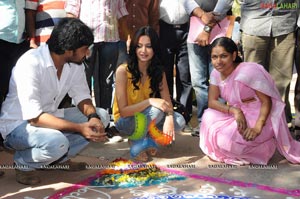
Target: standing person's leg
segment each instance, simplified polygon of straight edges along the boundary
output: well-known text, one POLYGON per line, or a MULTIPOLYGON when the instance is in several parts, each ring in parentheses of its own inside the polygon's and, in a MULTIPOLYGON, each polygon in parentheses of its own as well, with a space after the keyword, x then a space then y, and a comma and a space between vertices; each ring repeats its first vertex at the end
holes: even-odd
MULTIPOLYGON (((93 85, 95 101, 97 107, 100 107, 100 73, 99 75, 100 67, 100 61, 101 51, 103 47, 103 42, 97 42, 99 43, 94 43, 94 47, 93 50, 92 55, 89 61, 90 61, 89 67, 92 72, 93 81, 93 85)), ((89 78, 91 77, 86 77, 89 78)))
POLYGON ((298 27, 296 37, 296 44, 295 57, 294 55, 295 60, 295 64, 297 72, 297 78, 295 86, 295 91, 294 102, 296 115, 295 118, 295 136, 297 140, 300 140, 300 30, 298 27))
MULTIPOLYGON (((114 77, 114 73, 115 73, 119 49, 118 42, 103 42, 101 49, 99 52, 98 58, 99 64, 99 70, 96 71, 99 78, 97 81, 98 81, 99 85, 97 97, 96 102, 96 106, 99 107, 106 109, 104 110, 109 110, 111 113, 111 106, 113 87, 114 77)), ((96 93, 95 96, 96 98, 96 93)))
POLYGON ((209 77, 213 67, 211 63, 210 58, 208 51, 208 47, 202 47, 196 44, 188 43, 188 51, 190 70, 191 77, 191 81, 193 88, 195 91, 197 103, 197 117, 200 125, 201 119, 204 111, 208 106, 208 95, 209 77))
POLYGON ((177 56, 176 55, 178 73, 176 76, 176 88, 177 86, 183 88, 181 89, 179 101, 184 105, 191 117, 192 113, 192 86, 190 73, 190 69, 188 56, 188 52, 186 40, 188 32, 183 32, 183 34, 180 34, 178 39, 180 39, 181 40, 177 56))
POLYGON ((124 41, 119 41, 118 44, 118 50, 119 48, 118 55, 118 59, 117 64, 116 68, 117 67, 122 64, 125 63, 129 62, 128 61, 129 55, 128 57, 126 42, 124 41))
MULTIPOLYGON (((244 60, 247 62, 255 62, 264 66, 264 67, 271 75, 278 89, 283 101, 285 101, 285 97, 288 86, 291 80, 292 74, 292 61, 286 59, 294 54, 294 47, 295 42, 291 34, 287 39, 284 39, 285 36, 281 36, 277 39, 278 38, 264 37, 260 37, 243 34, 242 36, 243 42, 244 60), (294 43, 291 45, 292 41, 294 43)), ((288 106, 289 102, 285 108, 285 112, 288 113, 286 119, 291 118, 290 108, 288 106)))
POLYGON ((244 34, 243 32, 242 36, 244 59, 245 62, 253 62, 257 63, 261 65, 268 71, 269 71, 269 64, 270 50, 269 50, 271 39, 270 37, 260 37, 244 34))
POLYGON ((294 62, 295 42, 295 36, 294 32, 288 34, 272 38, 270 49, 271 53, 270 54, 270 58, 269 71, 274 80, 277 87, 282 98, 286 103, 285 109, 287 122, 291 123, 292 118, 290 105, 289 101, 289 86, 292 78, 293 66, 294 62))
POLYGON ((286 94, 286 90, 292 78, 292 72, 294 60, 295 41, 295 37, 294 33, 290 33, 290 34, 280 36, 272 38, 272 40, 270 48, 271 53, 270 56, 270 67, 269 71, 274 80, 276 85, 283 100, 284 100, 285 94, 286 94))
MULTIPOLYGON (((297 78, 295 86, 295 96, 294 101, 295 107, 299 112, 300 110, 300 30, 298 27, 297 34, 297 40, 295 54, 294 59, 297 72, 297 78)), ((300 124, 299 125, 300 127, 300 124)))
POLYGON ((0 71, 0 109, 1 111, 1 106, 8 92, 9 86, 9 82, 11 74, 12 69, 21 55, 26 52, 29 48, 29 45, 27 41, 25 41, 19 44, 12 43, 2 40, 0 40, 0 60, 1 64, 0 71))
MULTIPOLYGON (((0 110, 1 112, 1 108, 3 101, 4 101, 9 89, 9 82, 11 74, 12 69, 19 58, 19 57, 29 49, 29 45, 27 41, 25 41, 19 44, 11 43, 0 39, 0 64, 1 62, 0 71, 0 110)), ((0 147, 4 146, 3 145, 3 140, 0 134, 0 147)), ((0 176, 4 175, 4 171, 0 171, 0 176)))
POLYGON ((168 86, 171 97, 173 98, 174 88, 174 61, 175 57, 174 48, 176 44, 176 31, 173 27, 172 25, 166 23, 161 20, 160 19, 159 25, 160 23, 160 35, 161 55, 162 63, 163 63, 167 81, 168 86))

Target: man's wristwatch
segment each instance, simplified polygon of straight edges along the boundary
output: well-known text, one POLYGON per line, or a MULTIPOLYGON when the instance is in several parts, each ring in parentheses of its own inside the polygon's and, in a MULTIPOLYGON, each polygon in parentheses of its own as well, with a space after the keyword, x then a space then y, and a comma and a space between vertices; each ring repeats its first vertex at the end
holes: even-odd
POLYGON ((210 33, 212 31, 212 27, 211 27, 207 25, 205 25, 203 29, 205 32, 210 33))
POLYGON ((96 118, 100 120, 101 120, 98 114, 96 113, 91 113, 93 114, 89 114, 88 117, 87 115, 88 121, 92 118, 96 118))

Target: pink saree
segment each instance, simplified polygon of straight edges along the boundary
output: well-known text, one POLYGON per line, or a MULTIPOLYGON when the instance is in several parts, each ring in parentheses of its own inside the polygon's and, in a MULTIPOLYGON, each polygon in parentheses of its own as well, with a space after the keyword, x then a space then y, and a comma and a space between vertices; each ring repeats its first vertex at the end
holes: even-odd
POLYGON ((200 128, 200 147, 204 153, 214 160, 231 164, 239 165, 252 163, 255 164, 267 164, 273 155, 276 149, 289 161, 293 163, 300 163, 300 142, 298 142, 291 137, 286 121, 284 110, 285 105, 282 100, 271 77, 262 66, 257 64, 244 62, 239 65, 226 80, 221 80, 219 72, 215 70, 211 73, 210 83, 218 86, 220 90, 221 96, 226 101, 232 106, 240 108, 243 112, 249 126, 253 128, 259 115, 261 104, 254 90, 257 90, 271 97, 272 101, 272 109, 264 127, 260 135, 253 141, 245 141, 238 131, 236 121, 232 115, 208 108, 204 113, 200 128), (255 100, 247 103, 241 101, 244 99, 254 98, 255 100))

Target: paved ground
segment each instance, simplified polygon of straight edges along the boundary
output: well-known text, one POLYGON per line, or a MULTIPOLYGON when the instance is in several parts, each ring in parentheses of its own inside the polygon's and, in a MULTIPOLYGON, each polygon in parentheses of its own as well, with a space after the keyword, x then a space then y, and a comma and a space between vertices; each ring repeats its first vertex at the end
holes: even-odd
MULTIPOLYGON (((188 192, 223 194, 252 198, 271 199, 292 199, 300 198, 300 195, 297 196, 288 195, 286 190, 298 190, 300 194, 300 165, 293 165, 287 162, 283 157, 276 153, 270 163, 269 167, 260 168, 256 167, 242 166, 230 168, 226 165, 210 161, 201 151, 198 146, 199 142, 199 138, 190 136, 190 133, 182 132, 176 136, 176 142, 171 146, 160 150, 157 156, 152 161, 161 166, 186 164, 195 165, 195 168, 184 170, 189 173, 202 176, 202 180, 198 180, 180 181, 171 183, 168 188, 178 193, 190 193, 188 192), (254 185, 252 188, 245 187, 246 183, 254 185)), ((42 181, 40 185, 31 187, 19 184, 15 181, 15 173, 13 169, 1 169, 5 171, 5 175, 0 178, 0 198, 23 199, 29 199, 46 198, 61 189, 83 180, 90 176, 94 175, 99 170, 90 169, 79 172, 69 172, 56 170, 46 171, 38 171, 42 181)), ((119 157, 125 158, 129 158, 129 148, 126 141, 115 144, 92 143, 73 161, 86 161, 89 165, 105 164, 119 157)), ((105 193, 106 197, 100 197, 95 195, 77 196, 74 195, 66 198, 129 198, 137 197, 137 191, 141 192, 141 190, 129 189, 119 189, 115 190, 109 189, 101 189, 101 193, 105 193)), ((12 165, 12 161, 13 155, 11 151, 2 151, 0 154, 0 165, 12 165)), ((142 187, 141 189, 148 194, 155 189, 142 187)), ((157 191, 166 190, 166 187, 156 187, 157 191)), ((196 126, 195 116, 192 120, 192 125, 196 126)), ((100 190, 92 190, 95 192, 100 193, 100 190)))

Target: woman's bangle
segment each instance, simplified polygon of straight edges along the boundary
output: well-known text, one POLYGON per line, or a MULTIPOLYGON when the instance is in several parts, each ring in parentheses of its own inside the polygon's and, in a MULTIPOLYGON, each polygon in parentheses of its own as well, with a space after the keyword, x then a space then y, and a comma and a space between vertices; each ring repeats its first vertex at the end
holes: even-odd
POLYGON ((230 112, 230 110, 231 106, 229 105, 227 110, 227 114, 231 113, 230 112))

